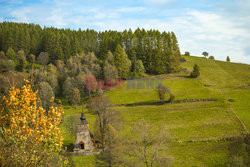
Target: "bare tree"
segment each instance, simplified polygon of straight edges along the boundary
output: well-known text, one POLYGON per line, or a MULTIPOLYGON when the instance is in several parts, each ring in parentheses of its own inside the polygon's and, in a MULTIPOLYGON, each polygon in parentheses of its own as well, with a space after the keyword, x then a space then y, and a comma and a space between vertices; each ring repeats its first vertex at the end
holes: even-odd
POLYGON ((131 129, 131 136, 127 138, 128 139, 123 142, 123 144, 120 157, 122 157, 121 162, 122 163, 127 166, 144 166, 148 167, 159 166, 171 166, 173 159, 172 157, 166 155, 165 151, 167 150, 166 144, 169 140, 170 141, 167 135, 167 132, 166 127, 159 127, 157 128, 145 120, 140 120, 135 123, 134 124, 131 129))
POLYGON ((80 93, 79 89, 75 88, 74 87, 72 94, 71 103, 74 105, 80 104, 79 103, 81 99, 80 93))
POLYGON ((96 122, 96 132, 97 138, 99 138, 104 149, 105 147, 106 138, 106 133, 110 130, 116 131, 120 129, 121 128, 121 124, 120 123, 122 120, 120 116, 120 112, 114 110, 112 102, 106 97, 102 96, 100 97, 94 97, 89 99, 88 102, 87 107, 89 112, 97 115, 96 122))
POLYGON ((49 56, 47 52, 41 52, 38 57, 38 62, 42 64, 43 65, 43 69, 44 71, 45 65, 47 65, 49 62, 49 56))
POLYGON ((115 159, 117 159, 116 149, 118 142, 119 144, 118 138, 120 129, 121 131, 123 121, 119 111, 114 110, 113 106, 110 100, 106 97, 100 96, 102 97, 97 97, 89 99, 87 106, 89 112, 97 114, 95 126, 95 136, 97 140, 99 140, 102 146, 103 152, 99 155, 97 157, 100 161, 101 159, 101 164, 98 164, 98 166, 102 166, 102 165, 111 167, 115 163, 115 159))
POLYGON ((48 107, 50 103, 50 100, 53 96, 54 98, 54 93, 52 88, 51 87, 48 83, 49 82, 41 82, 37 85, 38 91, 39 89, 38 93, 40 98, 42 102, 42 105, 44 109, 48 109, 48 107))

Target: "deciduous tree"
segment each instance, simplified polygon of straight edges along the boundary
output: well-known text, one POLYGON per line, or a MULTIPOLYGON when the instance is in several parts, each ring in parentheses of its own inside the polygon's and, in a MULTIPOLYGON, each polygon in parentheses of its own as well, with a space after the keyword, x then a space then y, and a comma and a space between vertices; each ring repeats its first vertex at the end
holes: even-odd
MULTIPOLYGON (((97 158, 102 161, 102 165, 107 166, 113 166, 118 155, 117 154, 115 150, 119 141, 118 142, 118 137, 119 131, 120 131, 123 124, 123 121, 119 111, 117 111, 113 108, 113 104, 111 102, 107 97, 101 96, 102 97, 97 97, 89 99, 88 102, 87 107, 89 112, 94 113, 98 116, 96 118, 95 129, 95 133, 96 139, 100 141, 102 145, 103 151, 97 158)), ((100 163, 99 166, 101 166, 100 163)))
POLYGON ((53 90, 49 84, 48 82, 43 82, 45 81, 41 82, 37 85, 38 91, 38 93, 42 103, 42 105, 44 109, 48 109, 48 108, 50 104, 50 99, 53 98, 54 98, 54 94, 53 90))
POLYGON ((79 103, 81 99, 81 97, 79 89, 75 88, 74 88, 72 94, 72 96, 71 103, 74 105, 80 104, 79 103))
POLYGON ((33 92, 30 85, 28 81, 25 81, 25 85, 20 89, 13 87, 12 86, 7 97, 3 97, 2 102, 0 106, 0 124, 1 128, 0 137, 0 166, 48 166, 59 152, 63 143, 63 138, 59 135, 61 134, 59 126, 63 112, 62 106, 56 106, 52 99, 52 104, 49 108, 47 112, 41 107, 39 107, 40 100, 38 97, 37 92, 33 92))
POLYGON ((206 58, 207 58, 209 54, 209 53, 205 51, 201 54, 206 58))
POLYGON ((214 60, 215 60, 214 56, 210 55, 212 56, 209 56, 209 59, 214 60))
POLYGON ((159 126, 158 128, 148 122, 149 121, 144 120, 140 120, 136 122, 135 122, 130 130, 131 134, 130 136, 126 136, 124 139, 120 154, 120 162, 127 166, 144 166, 148 167, 161 166, 171 166, 173 159, 172 157, 166 155, 167 146, 166 145, 169 140, 167 132, 166 127, 159 126))

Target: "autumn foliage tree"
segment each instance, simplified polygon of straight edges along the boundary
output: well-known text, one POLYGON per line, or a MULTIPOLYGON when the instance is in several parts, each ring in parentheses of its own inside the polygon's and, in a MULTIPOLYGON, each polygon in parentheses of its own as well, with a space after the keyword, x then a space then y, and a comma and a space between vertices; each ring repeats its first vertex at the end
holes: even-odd
MULTIPOLYGON (((47 113, 40 105, 40 100, 37 95, 38 91, 33 92, 31 86, 28 81, 25 81, 25 85, 18 89, 13 86, 9 89, 9 94, 6 98, 5 95, 2 99, 0 107, 0 148, 0 166, 46 166, 54 160, 54 156, 60 151, 63 143, 63 139, 60 134, 61 134, 60 130, 58 127, 61 121, 62 116, 63 112, 63 107, 54 105, 53 99, 51 99, 51 105, 47 113)), ((59 160, 56 162, 59 163, 59 160)))

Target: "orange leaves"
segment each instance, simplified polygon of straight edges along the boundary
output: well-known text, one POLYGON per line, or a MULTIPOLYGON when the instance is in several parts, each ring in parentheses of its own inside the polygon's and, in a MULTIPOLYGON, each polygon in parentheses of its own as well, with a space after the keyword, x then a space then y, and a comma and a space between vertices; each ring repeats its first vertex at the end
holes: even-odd
POLYGON ((40 99, 37 96, 38 91, 33 92, 29 83, 29 81, 25 80, 25 85, 21 89, 17 89, 13 86, 9 91, 9 97, 2 97, 3 104, 0 105, 0 126, 6 128, 9 135, 13 135, 15 138, 20 140, 27 139, 32 136, 32 137, 36 136, 34 140, 38 143, 37 144, 52 140, 54 144, 52 148, 59 151, 63 143, 62 142, 63 138, 59 137, 61 133, 57 127, 59 126, 63 112, 63 108, 60 106, 55 108, 54 97, 51 101, 52 105, 47 112, 41 107, 39 107, 40 103, 40 99))

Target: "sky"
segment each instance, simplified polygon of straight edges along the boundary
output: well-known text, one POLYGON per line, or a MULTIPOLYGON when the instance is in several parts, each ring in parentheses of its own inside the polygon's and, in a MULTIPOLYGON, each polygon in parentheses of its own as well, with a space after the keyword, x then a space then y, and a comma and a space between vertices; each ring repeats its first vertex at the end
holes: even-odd
POLYGON ((206 51, 216 59, 225 61, 228 55, 232 62, 237 62, 250 64, 250 0, 102 0, 18 0, 0 0, 0 22, 9 21, 18 22, 33 23, 48 27, 68 28, 77 30, 80 28, 83 30, 88 28, 99 31, 114 30, 122 31, 130 28, 134 31, 136 28, 153 29, 157 29, 161 31, 174 31, 178 39, 181 52, 189 51, 191 55, 197 56, 201 56, 202 52, 206 51))

